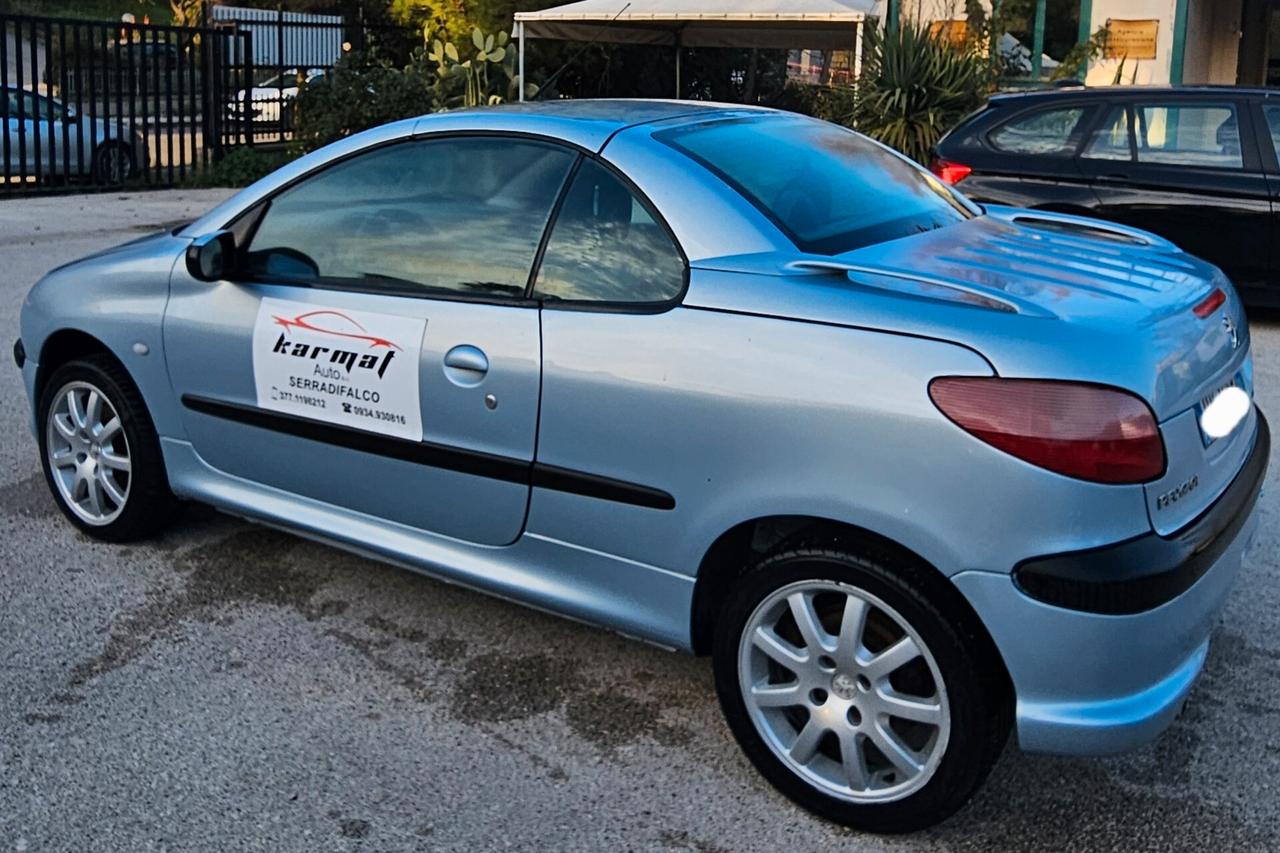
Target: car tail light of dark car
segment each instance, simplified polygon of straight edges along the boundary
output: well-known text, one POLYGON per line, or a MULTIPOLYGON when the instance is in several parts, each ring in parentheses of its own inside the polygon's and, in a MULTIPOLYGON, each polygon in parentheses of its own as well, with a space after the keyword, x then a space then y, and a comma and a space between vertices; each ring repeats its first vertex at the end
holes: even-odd
POLYGON ((953 422, 982 441, 1027 462, 1067 476, 1101 483, 1130 484, 1150 481, 1162 475, 1165 468, 1164 445, 1152 411, 1142 399, 1124 390, 1091 384, 1062 381, 1011 379, 992 377, 944 377, 933 380, 928 391, 935 405, 953 422))
POLYGON ((945 183, 949 185, 958 184, 972 172, 972 168, 967 165, 935 156, 931 160, 929 166, 930 170, 945 183))

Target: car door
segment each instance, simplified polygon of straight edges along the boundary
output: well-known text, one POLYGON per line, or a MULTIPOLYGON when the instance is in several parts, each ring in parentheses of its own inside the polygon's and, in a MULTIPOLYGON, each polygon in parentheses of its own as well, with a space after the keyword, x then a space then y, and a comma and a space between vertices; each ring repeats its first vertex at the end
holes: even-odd
POLYGON ((187 437, 204 462, 225 474, 411 527, 490 546, 512 543, 524 527, 537 424, 541 361, 538 311, 525 295, 536 249, 577 152, 546 142, 487 135, 406 140, 361 153, 312 174, 241 216, 232 226, 240 242, 237 280, 205 284, 176 269, 164 327, 166 355, 175 393, 182 399, 187 437))
MULTIPOLYGON (((10 89, 7 93, 6 116, 7 174, 14 177, 28 177, 36 175, 37 147, 37 132, 47 135, 42 126, 37 127, 36 100, 31 93, 10 89)), ((42 158, 40 172, 45 172, 42 158)))
MULTIPOLYGON (((599 160, 583 158, 550 231, 532 293, 542 304, 544 374, 537 461, 528 532, 612 554, 625 553, 618 531, 630 531, 629 542, 668 535, 676 499, 668 492, 672 453, 688 451, 669 446, 670 435, 695 426, 679 419, 689 399, 674 400, 683 378, 668 373, 670 362, 705 345, 690 326, 672 321, 689 275, 684 255, 657 211, 619 174, 599 160)), ((698 478, 696 464, 683 469, 685 475, 698 478)))
POLYGON ((1253 136, 1251 116, 1239 100, 1228 97, 1205 99, 1176 99, 1154 96, 1115 104, 1105 113, 1081 154, 1081 166, 1090 176, 1098 196, 1101 217, 1157 233, 1189 252, 1219 265, 1235 283, 1247 284, 1266 277, 1268 264, 1266 253, 1271 217, 1271 201, 1253 136))
POLYGON ((16 94, 22 105, 11 113, 10 127, 11 149, 21 151, 22 174, 29 175, 38 174, 47 176, 62 173, 67 165, 66 160, 71 160, 70 167, 75 168, 75 159, 67 142, 68 137, 65 113, 62 105, 51 99, 32 92, 24 91, 16 94))
POLYGON ((5 121, 5 135, 3 139, 4 171, 6 181, 16 179, 25 173, 23 162, 23 152, 19 151, 20 137, 19 97, 15 90, 9 89, 4 92, 5 97, 2 103, 5 121))
POLYGON ((1280 99, 1268 94, 1256 100, 1251 100, 1255 122, 1255 137, 1258 141, 1259 153, 1270 194, 1272 209, 1271 236, 1266 242, 1268 254, 1268 274, 1265 280, 1259 283, 1254 293, 1246 293, 1246 298, 1273 304, 1280 302, 1280 292, 1273 283, 1280 279, 1280 248, 1275 248, 1276 240, 1280 238, 1280 99))

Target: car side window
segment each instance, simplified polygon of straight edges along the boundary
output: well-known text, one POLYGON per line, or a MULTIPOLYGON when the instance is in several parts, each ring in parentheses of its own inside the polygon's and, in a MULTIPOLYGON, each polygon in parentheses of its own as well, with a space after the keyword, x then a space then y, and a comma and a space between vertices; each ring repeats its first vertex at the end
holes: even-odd
POLYGON ((65 118, 62 106, 44 97, 28 92, 17 93, 11 90, 8 94, 4 108, 8 119, 16 119, 20 117, 27 121, 46 121, 51 118, 56 121, 61 121, 65 118))
POLYGON ((601 303, 659 303, 673 300, 684 289, 685 261, 665 227, 623 181, 605 167, 592 160, 584 159, 556 218, 536 280, 534 296, 542 299, 601 303))
POLYGON ((61 106, 47 98, 29 93, 24 93, 25 107, 27 117, 45 121, 51 118, 55 121, 61 121, 64 117, 61 106))
POLYGON ((1174 165, 1241 169, 1243 164, 1239 123, 1235 108, 1229 105, 1197 105, 1172 106, 1156 105, 1140 105, 1135 108, 1137 155, 1138 162, 1174 165))
POLYGON ((1073 134, 1085 111, 1083 107, 1044 109, 1016 117, 993 130, 988 136, 990 143, 998 150, 1009 153, 1038 155, 1071 154, 1077 145, 1073 134))
POLYGON ((245 267, 251 276, 342 287, 402 291, 412 294, 464 295, 519 298, 524 295, 536 252, 553 205, 578 154, 562 146, 531 140, 480 136, 403 142, 364 153, 325 169, 274 197, 253 234, 245 254, 245 267))
POLYGON ((1081 156, 1090 159, 1115 160, 1130 160, 1132 156, 1130 141, 1129 114, 1126 105, 1116 105, 1109 110, 1099 125, 1093 132, 1081 156))
POLYGON ((1263 111, 1272 143, 1277 152, 1280 152, 1280 105, 1267 105, 1263 107, 1263 111))

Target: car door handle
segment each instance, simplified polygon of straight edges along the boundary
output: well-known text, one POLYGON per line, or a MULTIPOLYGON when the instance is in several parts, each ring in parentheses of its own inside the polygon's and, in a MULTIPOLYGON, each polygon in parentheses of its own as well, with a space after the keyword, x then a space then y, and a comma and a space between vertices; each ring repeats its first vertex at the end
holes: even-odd
POLYGON ((482 381, 489 369, 489 362, 484 352, 477 347, 470 345, 458 345, 449 350, 444 357, 444 368, 447 377, 456 384, 466 386, 475 385, 482 381))

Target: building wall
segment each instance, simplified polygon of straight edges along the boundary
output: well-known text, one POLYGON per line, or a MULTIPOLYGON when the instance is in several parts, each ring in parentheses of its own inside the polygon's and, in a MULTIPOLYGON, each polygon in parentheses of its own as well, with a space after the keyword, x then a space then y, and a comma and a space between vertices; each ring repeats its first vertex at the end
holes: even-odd
MULTIPOLYGON (((1182 82, 1188 84, 1235 84, 1237 80, 1244 0, 1186 0, 1186 33, 1184 45, 1182 82)), ((1088 31, 1092 33, 1105 26, 1109 19, 1131 20, 1154 19, 1158 21, 1156 58, 1151 60, 1125 59, 1121 75, 1122 84, 1170 84, 1174 52, 1175 18, 1179 0, 1092 0, 1088 31)), ((964 0, 900 0, 900 7, 906 15, 920 14, 923 19, 963 18, 964 0)), ((1085 81, 1090 85, 1110 85, 1122 60, 1098 58, 1089 62, 1085 81)), ((888 4, 887 0, 878 0, 874 13, 883 18, 888 4)), ((983 0, 983 5, 989 7, 989 0, 983 0)))
MULTIPOLYGON (((1173 35, 1176 0, 1093 0, 1089 32, 1093 32, 1106 25, 1108 19, 1132 20, 1137 19, 1158 19, 1156 59, 1152 60, 1124 60, 1122 83, 1157 84, 1170 82, 1170 71, 1173 48, 1173 35)), ((1113 81, 1121 59, 1098 59, 1090 61, 1085 83, 1091 85, 1108 85, 1113 81)))
POLYGON ((1238 52, 1240 48, 1242 4, 1240 0, 1201 0, 1189 3, 1184 62, 1183 83, 1235 84, 1237 80, 1238 52))

